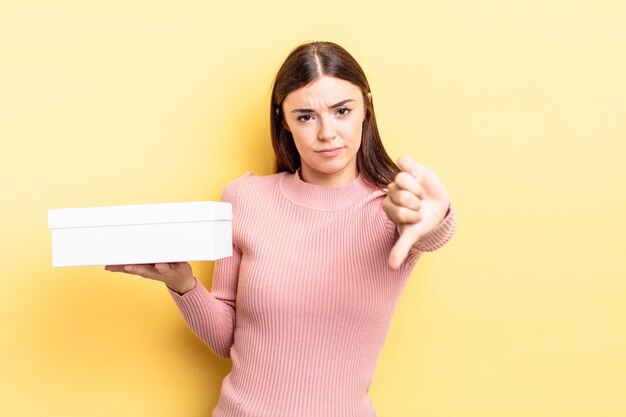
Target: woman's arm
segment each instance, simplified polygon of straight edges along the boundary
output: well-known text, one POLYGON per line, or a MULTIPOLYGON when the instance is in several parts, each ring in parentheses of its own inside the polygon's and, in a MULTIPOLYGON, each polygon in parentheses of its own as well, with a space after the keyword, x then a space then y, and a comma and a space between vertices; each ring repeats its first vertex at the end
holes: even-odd
POLYGON ((218 260, 215 267, 212 288, 210 292, 200 283, 196 281, 196 286, 190 291, 180 294, 169 286, 169 291, 174 301, 181 312, 185 321, 193 332, 199 338, 218 355, 225 358, 230 356, 230 349, 234 340, 236 293, 241 254, 237 248, 233 246, 233 253, 231 257, 218 260))
MULTIPOLYGON (((212 288, 210 292, 195 278, 190 265, 186 262, 172 263, 159 263, 152 265, 125 265, 105 266, 108 271, 123 272, 161 281, 165 283, 171 295, 191 330, 220 357, 228 357, 234 340, 236 294, 238 281, 239 267, 242 255, 234 241, 232 256, 218 260, 215 266, 212 288)), ((233 207, 233 217, 236 217, 236 197, 239 181, 235 180, 225 187, 222 197, 222 201, 231 203, 233 207)))
POLYGON ((233 340, 235 317, 235 296, 239 262, 241 255, 234 247, 233 256, 217 261, 213 282, 213 289, 210 293, 193 275, 191 267, 188 262, 127 265, 107 265, 104 269, 114 272, 122 272, 164 282, 187 323, 193 332, 218 355, 222 357, 228 357, 233 340))

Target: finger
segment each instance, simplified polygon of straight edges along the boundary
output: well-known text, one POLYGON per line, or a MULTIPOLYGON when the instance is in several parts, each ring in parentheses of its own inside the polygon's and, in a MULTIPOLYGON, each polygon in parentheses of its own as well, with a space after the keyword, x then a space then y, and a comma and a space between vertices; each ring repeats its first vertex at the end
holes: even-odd
POLYGON ((173 262, 175 263, 170 263, 168 264, 172 270, 177 271, 178 271, 187 266, 189 266, 190 265, 186 262, 173 262))
POLYGON ((414 194, 408 191, 400 189, 395 189, 389 192, 389 196, 395 205, 407 208, 416 211, 420 209, 422 203, 420 199, 414 194))
POLYGON ((144 269, 142 265, 133 265, 127 264, 125 265, 109 265, 105 266, 105 270, 112 272, 117 272, 133 274, 139 275, 139 272, 144 272, 144 269))
POLYGON ((434 172, 429 169, 424 167, 424 178, 421 184, 429 196, 431 196, 437 199, 442 198, 449 199, 449 195, 447 191, 445 186, 441 180, 434 172))
POLYGON ((389 267, 394 270, 398 269, 406 259, 412 246, 414 243, 413 239, 407 234, 405 233, 400 235, 400 236, 391 250, 389 255, 388 262, 389 267))
POLYGON ((126 272, 124 269, 124 265, 106 265, 105 268, 106 271, 115 272, 126 272))
POLYGON ((419 222, 422 218, 422 212, 413 210, 407 208, 395 206, 397 207, 393 213, 394 219, 395 217, 394 223, 399 224, 413 224, 419 222))
POLYGON ((172 270, 172 267, 167 263, 157 263, 155 264, 155 268, 159 273, 163 274, 166 274, 172 270))
POLYGON ((400 172, 395 176, 394 183, 397 188, 408 191, 422 199, 425 198, 425 191, 418 179, 415 178, 410 174, 406 172, 400 172))
POLYGON ((398 206, 394 204, 390 197, 388 197, 383 200, 383 209, 391 221, 398 225, 401 224, 410 224, 418 222, 422 219, 422 213, 419 211, 412 210, 404 207, 398 206))
POLYGON ((449 198, 448 193, 445 186, 441 180, 431 169, 426 166, 421 164, 417 164, 417 170, 418 174, 416 179, 418 183, 423 189, 426 194, 431 197, 438 198, 449 198))
POLYGON ((408 156, 405 155, 398 158, 398 165, 401 170, 410 174, 415 178, 418 178, 419 174, 419 169, 420 167, 418 163, 408 156))
POLYGON ((155 266, 152 264, 133 264, 131 265, 124 265, 124 272, 152 279, 158 279, 161 274, 157 271, 155 266))

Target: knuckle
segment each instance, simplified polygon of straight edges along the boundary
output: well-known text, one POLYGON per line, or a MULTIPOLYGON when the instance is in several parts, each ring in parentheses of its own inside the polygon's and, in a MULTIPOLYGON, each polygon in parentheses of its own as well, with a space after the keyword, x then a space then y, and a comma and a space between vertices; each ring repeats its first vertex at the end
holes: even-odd
POLYGON ((405 191, 406 192, 399 193, 397 198, 397 202, 398 206, 409 208, 411 207, 411 194, 405 191))
POLYGON ((405 172, 401 172, 396 175, 396 182, 398 182, 398 184, 404 188, 405 185, 413 179, 413 178, 409 173, 405 172))
POLYGON ((388 195, 389 200, 389 204, 397 206, 400 205, 400 193, 398 192, 393 192, 388 195))
POLYGON ((403 191, 400 195, 399 197, 400 203, 401 205, 409 208, 413 208, 415 206, 416 200, 417 200, 413 194, 407 191, 403 191))
POLYGON ((408 223, 412 222, 412 215, 411 210, 404 208, 400 208, 398 211, 398 216, 399 220, 403 223, 408 223))
POLYGON ((404 221, 401 212, 395 208, 394 208, 387 213, 388 217, 396 224, 400 224, 404 223, 404 221))

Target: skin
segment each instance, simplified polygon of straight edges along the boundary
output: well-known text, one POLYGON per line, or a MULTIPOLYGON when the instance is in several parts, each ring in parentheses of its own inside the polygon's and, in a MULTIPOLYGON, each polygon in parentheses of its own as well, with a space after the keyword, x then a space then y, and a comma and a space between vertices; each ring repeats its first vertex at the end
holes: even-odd
POLYGON ((416 162, 407 156, 402 156, 397 161, 401 171, 388 186, 389 191, 383 202, 383 209, 389 218, 397 225, 399 236, 389 255, 388 262, 389 268, 398 269, 406 259, 412 246, 438 226, 448 213, 450 206, 450 197, 444 185, 434 172, 427 167, 416 162))
MULTIPOLYGON (((289 94, 283 102, 284 124, 292 134, 301 159, 301 177, 303 181, 322 186, 337 187, 348 185, 357 178, 358 172, 356 159, 361 143, 363 121, 365 116, 364 96, 358 87, 346 81, 332 77, 322 76, 313 82, 289 94)), ((398 269, 405 260, 412 246, 436 227, 445 216, 450 205, 450 198, 443 184, 431 170, 408 157, 404 156, 397 161, 401 171, 388 186, 389 191, 382 205, 387 216, 397 225, 399 236, 389 255, 388 264, 391 269, 398 269)), ((127 273, 164 282, 169 288, 181 294, 191 291, 197 282, 188 262, 132 265, 106 265, 106 271, 127 273)))
POLYGON ((359 87, 346 81, 334 77, 322 76, 315 81, 287 95, 283 102, 284 126, 291 132, 301 160, 301 177, 303 181, 323 186, 338 187, 348 185, 358 177, 357 162, 357 153, 361 144, 363 122, 365 115, 363 95, 359 87))

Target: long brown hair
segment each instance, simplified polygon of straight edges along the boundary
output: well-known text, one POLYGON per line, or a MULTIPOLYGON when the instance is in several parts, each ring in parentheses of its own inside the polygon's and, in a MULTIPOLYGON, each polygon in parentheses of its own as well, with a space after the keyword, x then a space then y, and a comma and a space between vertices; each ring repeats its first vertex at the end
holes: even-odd
POLYGON ((388 155, 381 141, 376 122, 373 104, 367 79, 362 69, 355 59, 343 47, 331 42, 311 42, 296 47, 288 56, 278 71, 273 85, 270 118, 271 137, 276 159, 275 171, 294 173, 301 167, 300 156, 296 148, 291 132, 285 128, 282 104, 288 94, 314 81, 324 75, 338 78, 350 82, 361 89, 366 112, 363 124, 361 145, 357 155, 357 169, 367 181, 381 188, 386 187, 400 170, 388 155))

